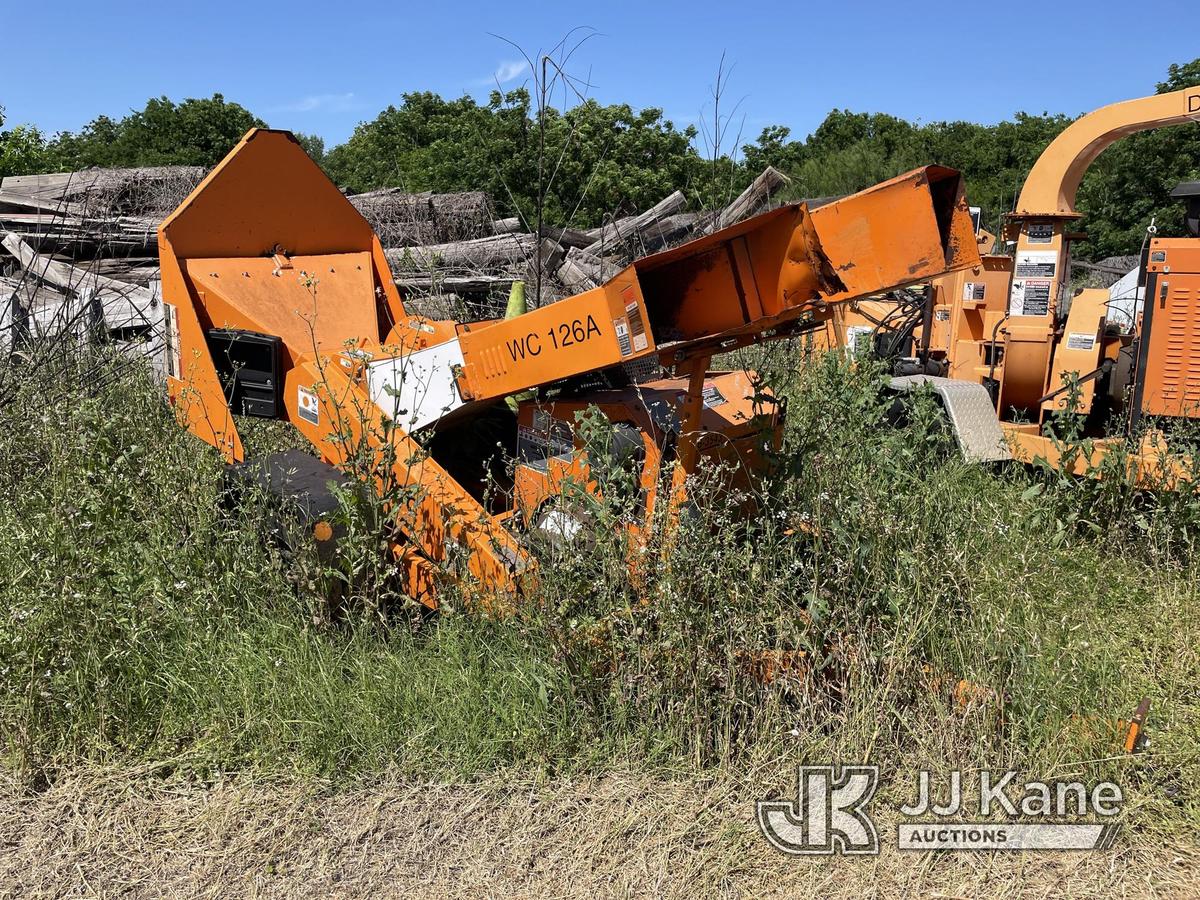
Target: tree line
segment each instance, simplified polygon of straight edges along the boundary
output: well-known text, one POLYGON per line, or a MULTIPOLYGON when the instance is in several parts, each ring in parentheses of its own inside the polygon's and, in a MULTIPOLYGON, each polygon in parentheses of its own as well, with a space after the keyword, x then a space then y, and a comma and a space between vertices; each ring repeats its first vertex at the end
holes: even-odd
MULTIPOLYGON (((675 189, 684 190, 697 209, 725 204, 768 164, 791 176, 790 200, 851 193, 918 166, 937 162, 963 171, 972 203, 983 208, 984 222, 994 230, 1013 205, 1028 171, 1042 150, 1072 119, 1064 114, 1019 114, 991 126, 958 120, 915 124, 887 114, 833 110, 810 136, 795 140, 785 126, 769 126, 745 146, 702 153, 695 126, 680 127, 657 109, 585 101, 565 110, 536 108, 527 90, 493 91, 485 102, 415 91, 357 127, 346 142, 327 151, 320 137, 300 134, 298 139, 338 185, 353 193, 390 186, 412 191, 488 191, 502 216, 519 215, 532 223, 540 196, 547 223, 585 227, 645 209, 675 189)), ((119 119, 101 115, 78 131, 46 136, 29 124, 6 127, 0 106, 0 175, 76 170, 94 166, 214 165, 249 128, 267 124, 252 112, 218 95, 176 103, 163 96, 119 119)), ((1200 179, 1200 127, 1189 125, 1137 134, 1115 144, 1094 163, 1080 189, 1078 201, 1090 239, 1080 251, 1093 258, 1136 252, 1153 217, 1163 234, 1179 233, 1183 213, 1167 194, 1179 181, 1200 179)), ((1200 85, 1200 59, 1169 67, 1158 93, 1200 85)))

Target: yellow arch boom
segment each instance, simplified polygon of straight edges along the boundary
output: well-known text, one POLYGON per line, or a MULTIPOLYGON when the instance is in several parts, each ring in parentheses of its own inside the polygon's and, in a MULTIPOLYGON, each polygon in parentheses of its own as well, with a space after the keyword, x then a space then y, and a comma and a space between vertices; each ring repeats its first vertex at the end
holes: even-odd
POLYGON ((1083 116, 1066 128, 1043 152, 1031 170, 1020 195, 1015 213, 1016 217, 1075 217, 1076 192, 1086 171, 1099 155, 1115 141, 1137 132, 1200 120, 1200 86, 1177 91, 1111 104, 1083 116))

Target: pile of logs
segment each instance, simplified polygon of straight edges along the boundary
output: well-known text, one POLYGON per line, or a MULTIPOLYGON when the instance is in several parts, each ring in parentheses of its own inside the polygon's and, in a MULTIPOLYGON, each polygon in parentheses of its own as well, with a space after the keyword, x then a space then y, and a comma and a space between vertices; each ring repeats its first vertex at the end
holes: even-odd
MULTIPOLYGON (((413 311, 434 317, 483 318, 501 314, 512 282, 526 281, 532 307, 601 285, 634 259, 708 233, 769 208, 788 179, 770 167, 723 210, 689 211, 686 195, 677 190, 639 215, 610 220, 589 231, 547 226, 540 236, 520 218, 496 218, 492 200, 484 192, 407 194, 392 188, 349 197, 380 236, 396 283, 413 311)), ((0 181, 0 355, 24 341, 61 334, 106 334, 121 342, 149 335, 151 346, 161 317, 157 272, 157 226, 203 178, 202 170, 189 167, 157 167, 8 177, 0 181)))
POLYGON ((727 206, 720 210, 704 212, 689 211, 687 197, 677 190, 640 214, 609 221, 589 230, 555 227, 544 228, 540 238, 518 218, 492 220, 472 237, 429 244, 415 241, 398 245, 384 242, 394 278, 414 310, 433 317, 460 316, 479 318, 498 315, 504 308, 504 298, 514 280, 526 281, 531 305, 541 305, 601 285, 635 259, 671 247, 735 223, 771 207, 788 179, 770 166, 727 206), (535 284, 541 284, 540 297, 532 290, 535 284))
POLYGON ((428 192, 416 194, 404 193, 397 189, 384 189, 351 196, 350 200, 372 227, 385 247, 426 245, 467 240, 491 232, 490 227, 495 217, 490 198, 483 192, 470 192, 439 194, 428 192))
POLYGON ((99 274, 146 284, 157 269, 157 226, 201 180, 205 172, 197 167, 155 167, 7 177, 0 181, 0 231, 14 234, 43 253, 52 254, 61 260, 94 262, 99 274))

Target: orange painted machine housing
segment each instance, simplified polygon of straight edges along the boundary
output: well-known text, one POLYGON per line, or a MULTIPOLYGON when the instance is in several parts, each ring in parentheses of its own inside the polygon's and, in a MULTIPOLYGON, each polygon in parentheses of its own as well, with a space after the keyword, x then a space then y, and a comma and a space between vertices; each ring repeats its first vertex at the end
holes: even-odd
MULTIPOLYGON (((516 507, 526 525, 532 522, 540 509, 561 495, 564 481, 573 479, 583 485, 596 485, 587 460, 585 444, 577 429, 578 419, 594 407, 616 428, 626 426, 636 445, 627 449, 631 458, 639 461, 635 475, 639 494, 635 506, 644 521, 653 517, 665 470, 684 431, 680 413, 685 404, 689 385, 687 378, 660 378, 620 388, 598 389, 581 396, 542 401, 522 401, 517 415, 518 435, 513 493, 516 507)), ((702 390, 702 410, 695 439, 700 457, 717 465, 720 486, 744 513, 752 509, 755 480, 771 468, 770 452, 779 449, 782 437, 783 411, 781 403, 750 372, 706 372, 702 390)), ((710 480, 705 489, 715 489, 710 480)))
MULTIPOLYGON (((1014 245, 1012 255, 984 253, 980 269, 951 273, 934 281, 936 310, 946 315, 949 334, 935 325, 925 344, 931 355, 945 354, 949 377, 981 382, 992 390, 999 415, 1010 435, 1037 436, 1048 415, 1066 407, 1065 375, 1089 375, 1131 343, 1132 332, 1119 333, 1108 321, 1105 295, 1089 290, 1069 298, 1067 292, 1071 243, 1083 236, 1073 231, 1077 223, 1076 194, 1086 170, 1114 142, 1139 131, 1200 121, 1200 86, 1107 105, 1077 119, 1050 143, 1030 171, 1013 213, 1008 216, 1002 235, 1014 245)), ((1161 405, 1155 396, 1171 397, 1167 384, 1180 365, 1155 371, 1155 351, 1140 369, 1147 376, 1147 401, 1154 410, 1161 405)), ((1091 411, 1096 386, 1084 381, 1078 410, 1091 411)), ((1160 334, 1150 338, 1154 348, 1167 339, 1160 334)))
POLYGON ((1133 400, 1134 421, 1142 417, 1200 418, 1200 238, 1153 238, 1150 243, 1146 272, 1145 300, 1133 400))
MULTIPOLYGON (((960 175, 953 170, 928 166, 812 211, 802 204, 781 207, 680 247, 636 261, 603 286, 507 320, 472 324, 430 320, 407 313, 377 238, 361 215, 286 131, 252 130, 160 227, 168 392, 181 423, 234 462, 245 457, 230 404, 239 375, 215 356, 213 336, 231 334, 278 346, 277 383, 261 386, 279 398, 273 414, 293 424, 326 463, 344 468, 368 458, 384 464, 371 478, 403 489, 392 510, 402 540, 395 550, 410 594, 433 605, 440 574, 454 563, 456 581, 472 585, 482 603, 500 609, 532 583, 534 566, 519 538, 506 526, 544 500, 548 484, 515 465, 510 497, 486 497, 485 479, 462 476, 446 447, 487 419, 501 422, 516 447, 521 426, 536 430, 535 412, 549 401, 550 421, 568 424, 577 411, 596 404, 617 424, 636 428, 647 453, 641 478, 654 506, 665 449, 675 457, 669 502, 682 503, 688 479, 703 457, 736 459, 745 480, 762 464, 760 448, 778 437, 781 410, 749 373, 708 373, 714 353, 822 328, 841 304, 979 263, 960 175), (616 376, 643 360, 673 369, 676 377, 614 391, 587 388, 602 371, 616 376), (539 389, 541 407, 524 404, 511 424, 499 399, 539 389), (666 428, 645 404, 652 395, 657 409, 670 409, 679 426, 666 428)), ((587 466, 574 439, 571 466, 587 466)))

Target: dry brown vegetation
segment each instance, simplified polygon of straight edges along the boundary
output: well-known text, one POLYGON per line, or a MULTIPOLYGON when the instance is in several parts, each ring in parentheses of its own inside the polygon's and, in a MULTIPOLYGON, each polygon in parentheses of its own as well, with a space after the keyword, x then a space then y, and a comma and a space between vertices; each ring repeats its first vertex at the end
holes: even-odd
POLYGON ((1200 846, 1189 840, 1156 842, 1094 854, 904 854, 888 846, 876 860, 798 860, 775 852, 759 836, 752 821, 753 801, 766 787, 724 779, 667 781, 626 774, 537 783, 423 784, 393 780, 354 791, 329 791, 317 782, 235 780, 207 787, 153 779, 146 773, 92 771, 73 775, 40 795, 26 795, 13 783, 0 793, 0 896, 257 897, 509 896, 548 897, 640 896, 1005 897, 1194 897, 1200 877, 1200 846))

